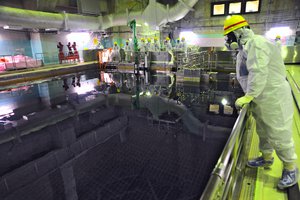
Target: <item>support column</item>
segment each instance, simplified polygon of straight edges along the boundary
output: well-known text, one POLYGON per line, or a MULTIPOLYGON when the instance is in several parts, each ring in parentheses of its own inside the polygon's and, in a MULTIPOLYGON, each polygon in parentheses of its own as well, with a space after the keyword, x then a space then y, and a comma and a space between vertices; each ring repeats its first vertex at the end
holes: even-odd
POLYGON ((33 58, 38 59, 42 59, 43 54, 39 54, 39 53, 43 53, 42 47, 42 43, 40 33, 30 33, 30 42, 32 53, 33 58))

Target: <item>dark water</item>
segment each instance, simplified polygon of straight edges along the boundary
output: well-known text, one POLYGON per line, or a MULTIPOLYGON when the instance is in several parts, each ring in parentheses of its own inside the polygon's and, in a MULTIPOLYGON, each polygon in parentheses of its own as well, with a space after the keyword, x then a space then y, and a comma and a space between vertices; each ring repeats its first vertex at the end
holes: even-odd
MULTIPOLYGON (((0 179, 0 193, 5 194, 0 196, 9 200, 30 199, 67 199, 99 200, 195 200, 199 198, 220 155, 232 128, 237 116, 236 111, 233 107, 235 99, 242 94, 240 88, 229 81, 227 75, 221 75, 214 81, 194 83, 189 83, 177 81, 172 85, 171 78, 163 74, 156 74, 151 77, 149 84, 145 84, 142 78, 140 87, 143 94, 159 95, 165 99, 176 100, 178 105, 185 105, 201 123, 207 124, 213 132, 208 132, 206 138, 201 136, 188 133, 188 128, 180 122, 175 122, 178 117, 175 113, 163 113, 158 120, 152 120, 147 110, 130 110, 126 108, 112 108, 100 107, 95 112, 105 115, 106 119, 97 124, 91 122, 91 116, 89 112, 80 114, 75 118, 69 119, 25 137, 19 143, 15 141, 0 145, 0 163, 5 163, 6 169, 2 164, 0 176, 8 177, 5 181, 9 184, 17 185, 15 190, 5 191, 4 179, 0 179), (30 173, 26 171, 10 178, 5 173, 13 173, 26 163, 34 162, 40 157, 45 160, 38 164, 37 168, 47 169, 59 161, 61 154, 57 153, 54 160, 48 153, 60 150, 65 152, 61 155, 73 161, 62 167, 53 167, 53 170, 38 178, 25 182, 30 173), (93 144, 81 154, 75 153, 76 144, 58 149, 54 139, 56 129, 63 130, 70 130, 70 126, 75 131, 78 148, 82 150, 84 145, 93 144), (118 124, 121 131, 96 144, 93 139, 98 130, 118 119, 121 116, 127 116, 127 124, 118 124), (228 113, 222 103, 223 99, 227 99, 227 106, 232 108, 232 112, 228 113)), ((101 94, 123 93, 132 95, 136 95, 136 84, 134 74, 100 74, 95 71, 81 74, 72 74, 65 76, 4 90, 0 94, 0 135, 13 127, 17 127, 19 121, 23 120, 46 110, 56 110, 72 103, 83 104, 101 94)), ((107 131, 117 127, 109 124, 107 131)))

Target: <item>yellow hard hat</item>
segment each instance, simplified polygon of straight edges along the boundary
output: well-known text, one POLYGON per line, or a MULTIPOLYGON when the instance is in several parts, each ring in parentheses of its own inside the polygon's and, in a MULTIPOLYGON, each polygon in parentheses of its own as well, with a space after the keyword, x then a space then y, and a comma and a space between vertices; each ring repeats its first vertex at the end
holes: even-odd
POLYGON ((143 38, 141 38, 141 41, 145 41, 145 39, 143 38))
POLYGON ((171 39, 168 37, 166 37, 166 40, 169 41, 171 39))
POLYGON ((240 15, 231 15, 233 16, 228 16, 224 22, 224 33, 222 34, 226 35, 231 32, 245 26, 249 26, 248 22, 240 15))
POLYGON ((114 42, 114 45, 118 44, 116 43, 118 42, 114 42))
POLYGON ((154 41, 157 41, 158 39, 158 37, 154 37, 154 41))
POLYGON ((181 40, 185 40, 185 37, 182 37, 181 40))
POLYGON ((281 39, 281 37, 282 36, 278 35, 277 34, 276 39, 281 39))
POLYGON ((129 40, 126 40, 126 43, 129 43, 129 40))
POLYGON ((150 42, 151 42, 151 38, 148 38, 147 41, 150 42))

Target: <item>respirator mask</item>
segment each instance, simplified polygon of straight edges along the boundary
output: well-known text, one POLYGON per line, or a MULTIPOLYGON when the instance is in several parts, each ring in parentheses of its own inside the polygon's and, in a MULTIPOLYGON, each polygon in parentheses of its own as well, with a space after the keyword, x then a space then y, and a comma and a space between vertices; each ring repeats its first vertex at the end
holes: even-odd
POLYGON ((240 47, 239 46, 237 42, 237 39, 233 31, 231 32, 226 35, 225 36, 225 46, 226 46, 228 50, 236 50, 240 47))

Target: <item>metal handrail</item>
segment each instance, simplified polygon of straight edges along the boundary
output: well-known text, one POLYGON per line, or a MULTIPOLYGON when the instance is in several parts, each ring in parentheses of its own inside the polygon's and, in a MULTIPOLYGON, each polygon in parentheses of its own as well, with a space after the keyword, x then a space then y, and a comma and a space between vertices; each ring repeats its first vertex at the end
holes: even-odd
POLYGON ((236 163, 237 155, 233 155, 235 151, 233 151, 236 147, 235 145, 240 143, 236 141, 240 139, 240 137, 243 132, 243 130, 245 123, 246 116, 249 105, 245 105, 247 106, 244 106, 239 115, 231 132, 230 136, 218 161, 212 173, 204 191, 201 196, 200 200, 209 200, 221 198, 221 197, 224 198, 223 193, 224 195, 224 189, 229 178, 233 167, 233 163, 236 163), (233 157, 232 161, 230 158, 233 157))

